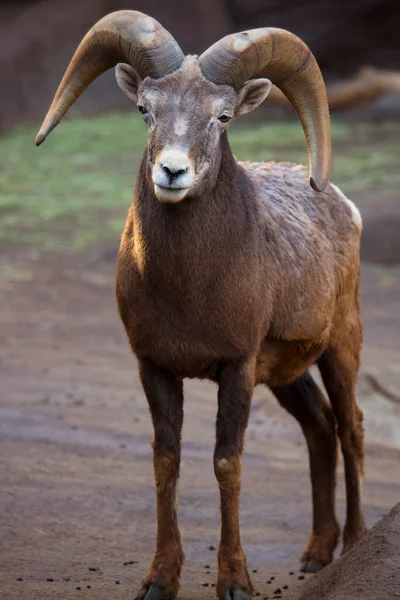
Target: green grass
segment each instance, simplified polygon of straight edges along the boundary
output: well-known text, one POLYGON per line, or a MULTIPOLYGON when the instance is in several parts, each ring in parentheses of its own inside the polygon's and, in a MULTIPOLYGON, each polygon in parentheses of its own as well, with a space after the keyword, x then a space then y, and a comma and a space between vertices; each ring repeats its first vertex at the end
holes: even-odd
MULTIPOLYGON (((146 129, 139 116, 124 114, 81 120, 63 122, 39 149, 34 146, 35 130, 31 128, 19 128, 6 137, 0 138, 0 242, 24 244, 38 251, 65 252, 77 252, 93 248, 104 240, 118 240, 130 202, 139 162, 146 143, 146 129)), ((398 162, 400 125, 392 123, 368 124, 355 124, 334 122, 332 127, 333 147, 333 166, 331 178, 349 195, 358 195, 369 189, 397 186, 400 182, 398 162)), ((303 132, 299 123, 294 121, 258 126, 233 125, 230 131, 230 139, 235 155, 242 160, 289 160, 306 163, 307 157, 303 132)))

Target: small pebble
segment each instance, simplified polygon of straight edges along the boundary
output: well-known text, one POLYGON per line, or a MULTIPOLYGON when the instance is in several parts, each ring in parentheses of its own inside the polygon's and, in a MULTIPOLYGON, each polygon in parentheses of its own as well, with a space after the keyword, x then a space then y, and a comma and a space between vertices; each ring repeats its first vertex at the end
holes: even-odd
POLYGON ((270 579, 271 581, 275 580, 275 576, 271 576, 270 579))
POLYGON ((283 584, 283 589, 288 589, 289 586, 286 584, 284 586, 283 584))
POLYGON ((252 571, 253 573, 257 573, 257 568, 253 568, 252 571))
POLYGON ((48 582, 54 582, 54 579, 50 577, 45 580, 48 582))
POLYGON ((271 598, 275 599, 279 599, 282 598, 282 595, 275 595, 271 598))
POLYGON ((129 561, 125 561, 123 564, 123 566, 126 566, 136 564, 138 563, 138 561, 130 560, 129 561))
POLYGON ((298 578, 300 580, 304 580, 305 578, 305 576, 303 575, 299 575, 298 578))
POLYGON ((91 585, 87 585, 87 589, 91 589, 91 585))
POLYGON ((269 596, 265 596, 264 595, 263 600, 269 600, 269 596))
POLYGON ((120 580, 116 580, 115 583, 117 585, 121 584, 120 583, 120 580))
POLYGON ((68 582, 69 580, 70 582, 70 577, 68 576, 66 577, 64 577, 63 580, 68 582))
POLYGON ((98 570, 98 568, 96 567, 88 567, 88 569, 89 571, 94 572, 98 570))
POLYGON ((214 587, 217 585, 214 583, 212 583, 211 586, 214 587))
POLYGON ((214 545, 210 545, 209 547, 208 545, 208 549, 212 551, 214 551, 216 549, 214 545))
POLYGON ((23 581, 23 579, 24 578, 21 577, 17 578, 17 581, 23 581))
POLYGON ((281 590, 280 588, 276 588, 278 589, 274 590, 274 594, 281 594, 281 590))
POLYGON ((82 587, 78 586, 77 585, 76 590, 80 591, 82 589, 80 588, 82 587))
POLYGON ((205 582, 201 584, 203 587, 208 587, 209 585, 209 583, 205 582))
POLYGON ((256 596, 260 596, 261 595, 260 592, 256 592, 255 595, 256 596))
POLYGON ((294 572, 292 571, 288 573, 290 574, 288 575, 294 575, 294 572))
POLYGON ((270 584, 273 582, 270 580, 269 580, 265 583, 270 584))
POLYGON ((205 569, 210 569, 210 565, 207 564, 205 565, 204 566, 205 569))
POLYGON ((206 570, 205 573, 206 574, 210 574, 210 570, 206 570))

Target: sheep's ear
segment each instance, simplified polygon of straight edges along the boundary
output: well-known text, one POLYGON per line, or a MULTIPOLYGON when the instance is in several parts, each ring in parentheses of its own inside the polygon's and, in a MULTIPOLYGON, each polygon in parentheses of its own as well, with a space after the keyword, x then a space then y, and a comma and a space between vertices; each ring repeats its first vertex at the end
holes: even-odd
POLYGON ((131 100, 136 104, 137 102, 137 93, 139 85, 141 81, 139 76, 135 69, 131 65, 123 63, 118 63, 115 70, 116 79, 119 87, 128 97, 131 100))
POLYGON ((235 117, 243 115, 251 111, 256 108, 265 100, 269 93, 272 85, 269 79, 260 78, 248 81, 239 89, 235 113, 235 117))

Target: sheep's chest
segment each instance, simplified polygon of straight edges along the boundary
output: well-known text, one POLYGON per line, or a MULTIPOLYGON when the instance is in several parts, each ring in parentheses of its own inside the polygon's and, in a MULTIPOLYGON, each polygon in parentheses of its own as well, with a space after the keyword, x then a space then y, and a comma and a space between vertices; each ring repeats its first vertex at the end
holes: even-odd
POLYGON ((234 288, 229 274, 217 273, 205 275, 185 272, 175 276, 167 272, 162 272, 152 265, 146 273, 141 272, 137 264, 120 260, 117 281, 117 297, 121 316, 133 350, 137 356, 149 358, 162 367, 168 368, 183 377, 208 377, 220 361, 234 360, 246 354, 257 346, 261 322, 254 315, 261 315, 260 295, 243 282, 239 289, 234 288))

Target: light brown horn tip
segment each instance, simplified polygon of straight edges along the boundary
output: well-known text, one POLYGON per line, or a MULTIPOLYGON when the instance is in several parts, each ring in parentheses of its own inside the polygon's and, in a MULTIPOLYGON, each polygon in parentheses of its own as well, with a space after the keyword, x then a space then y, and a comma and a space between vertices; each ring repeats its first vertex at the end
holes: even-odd
POLYGON ((49 133, 57 126, 59 121, 54 117, 50 120, 47 124, 45 120, 35 139, 35 142, 36 146, 40 146, 46 139, 49 133))
POLYGON ((310 185, 314 191, 319 192, 323 192, 325 189, 327 185, 327 182, 321 182, 317 183, 315 179, 311 175, 310 180, 310 185))
POLYGON ((46 139, 46 135, 42 133, 38 133, 38 134, 35 139, 35 144, 36 146, 40 146, 45 140, 46 139))

